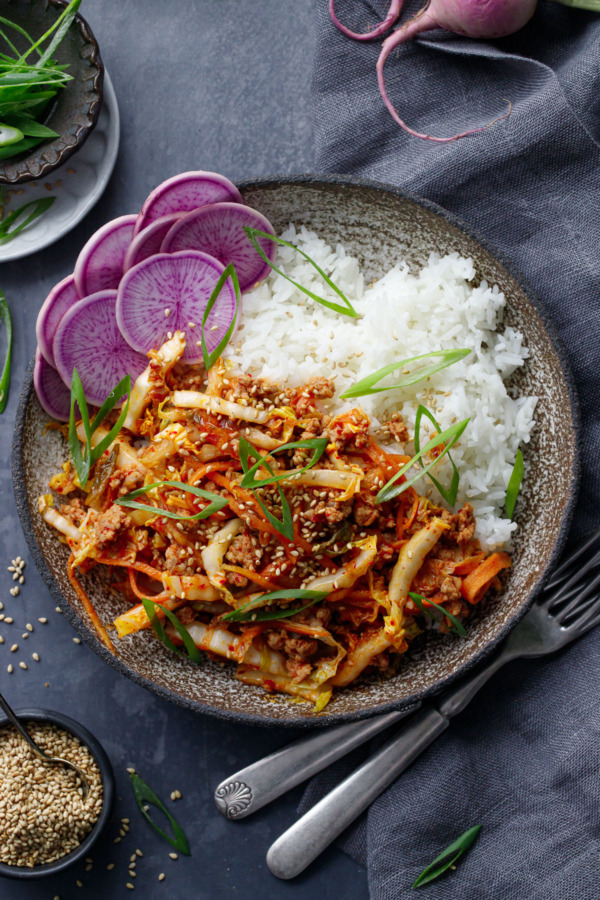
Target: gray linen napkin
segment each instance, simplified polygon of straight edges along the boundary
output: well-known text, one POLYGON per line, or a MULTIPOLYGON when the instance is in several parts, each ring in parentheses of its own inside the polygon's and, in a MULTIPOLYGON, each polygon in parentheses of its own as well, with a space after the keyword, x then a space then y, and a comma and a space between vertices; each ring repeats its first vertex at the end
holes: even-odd
MULTIPOLYGON (((547 307, 565 343, 580 394, 582 418, 582 488, 572 536, 584 534, 600 520, 600 126, 600 16, 541 1, 533 21, 518 34, 494 43, 477 42, 434 31, 402 49, 386 65, 388 89, 402 117, 413 127, 443 137, 487 122, 506 111, 505 97, 513 101, 513 115, 483 133, 440 146, 412 138, 397 128, 379 98, 375 73, 379 42, 360 44, 343 37, 330 22, 326 0, 315 0, 318 37, 313 75, 313 97, 317 171, 358 174, 399 185, 436 202, 462 216, 504 254, 527 279, 547 307)), ((482 822, 481 837, 456 872, 422 889, 428 899, 457 898, 464 900, 599 900, 600 888, 600 634, 598 630, 549 660, 512 664, 489 685, 444 735, 370 807, 369 813, 342 837, 341 846, 368 867, 371 900, 399 900, 413 896, 411 885, 418 873, 463 830, 482 822)), ((386 0, 337 0, 338 15, 357 31, 383 18, 386 0)), ((307 809, 363 758, 360 752, 310 782, 300 808, 307 809)), ((421 3, 410 2, 402 19, 417 11, 421 3)))

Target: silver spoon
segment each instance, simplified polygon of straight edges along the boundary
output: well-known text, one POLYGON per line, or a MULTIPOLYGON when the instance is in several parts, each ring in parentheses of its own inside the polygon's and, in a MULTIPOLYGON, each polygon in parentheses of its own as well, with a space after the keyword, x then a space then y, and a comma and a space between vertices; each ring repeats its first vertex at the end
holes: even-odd
POLYGON ((82 770, 74 763, 63 758, 57 757, 50 757, 38 747, 1 693, 0 694, 0 707, 5 713, 12 724, 26 741, 36 755, 38 757, 45 762, 57 765, 61 765, 71 769, 76 773, 81 782, 82 794, 83 800, 87 799, 89 791, 89 785, 86 777, 82 770))

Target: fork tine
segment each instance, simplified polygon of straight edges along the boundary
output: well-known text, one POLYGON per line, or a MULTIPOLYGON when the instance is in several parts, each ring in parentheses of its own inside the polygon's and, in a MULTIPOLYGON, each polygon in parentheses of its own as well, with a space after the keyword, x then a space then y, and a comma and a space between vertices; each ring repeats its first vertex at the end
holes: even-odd
POLYGON ((598 573, 595 578, 582 588, 580 592, 563 608, 556 613, 556 618, 562 625, 568 617, 576 617, 587 612, 596 602, 600 595, 594 596, 600 584, 600 573, 598 573))
POLYGON ((554 572, 546 586, 547 590, 557 587, 573 563, 593 545, 600 536, 600 527, 589 534, 564 561, 554 572))
POLYGON ((545 589, 538 603, 539 606, 546 609, 553 609, 560 603, 566 602, 578 592, 584 578, 600 564, 600 549, 582 565, 576 567, 575 571, 566 578, 558 587, 545 589))
POLYGON ((575 620, 567 625, 566 629, 575 632, 577 636, 582 635, 596 626, 600 623, 600 596, 598 596, 595 603, 590 606, 581 618, 575 620))
MULTIPOLYGON (((597 583, 598 573, 590 580, 586 582, 583 577, 596 566, 585 564, 581 569, 578 577, 573 576, 569 581, 556 592, 551 595, 549 599, 545 604, 549 610, 556 610, 561 604, 565 604, 581 596, 582 592, 589 589, 597 583)), ((600 552, 596 562, 600 561, 600 552)))

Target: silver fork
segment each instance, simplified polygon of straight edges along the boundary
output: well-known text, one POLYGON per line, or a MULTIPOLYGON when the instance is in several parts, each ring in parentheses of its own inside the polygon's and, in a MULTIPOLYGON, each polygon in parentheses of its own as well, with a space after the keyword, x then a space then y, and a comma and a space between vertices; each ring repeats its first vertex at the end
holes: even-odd
POLYGON ((600 528, 578 548, 553 575, 545 592, 510 635, 501 649, 481 668, 463 678, 456 686, 444 691, 434 703, 429 704, 408 721, 393 738, 313 807, 274 842, 267 853, 267 863, 272 873, 280 878, 289 879, 299 874, 393 782, 449 725, 452 718, 463 710, 479 690, 499 668, 511 660, 544 656, 560 649, 600 623, 600 572, 592 573, 600 561, 600 551, 595 552, 583 565, 576 561, 589 549, 600 535, 600 528))

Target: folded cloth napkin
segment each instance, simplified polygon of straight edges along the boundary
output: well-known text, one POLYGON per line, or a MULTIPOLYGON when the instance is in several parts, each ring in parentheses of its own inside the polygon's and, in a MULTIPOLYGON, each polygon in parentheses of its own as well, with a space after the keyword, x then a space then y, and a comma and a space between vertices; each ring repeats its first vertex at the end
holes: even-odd
MULTIPOLYGON (((387 88, 403 119, 415 129, 443 137, 489 122, 506 111, 506 98, 512 100, 512 115, 481 133, 449 144, 435 144, 407 136, 392 120, 379 97, 374 69, 380 42, 359 43, 346 38, 330 23, 327 0, 314 0, 318 35, 313 76, 313 100, 317 171, 356 174, 398 185, 436 202, 462 216, 504 254, 526 278, 550 312, 566 346, 581 399, 582 488, 571 537, 588 532, 600 519, 600 117, 600 16, 541 0, 531 24, 513 36, 496 42, 472 41, 442 32, 430 32, 392 56, 386 65, 387 88)), ((399 900, 413 896, 412 881, 433 858, 470 825, 483 824, 479 839, 456 871, 422 889, 428 899, 457 898, 464 900, 598 900, 600 896, 600 628, 551 659, 514 663, 492 681, 434 745, 372 805, 367 815, 342 837, 341 847, 368 867, 371 900, 399 900)), ((337 14, 354 30, 365 30, 386 15, 386 0, 337 0, 337 14)), ((360 752, 312 780, 301 803, 304 811, 361 760, 360 752)), ((403 20, 418 10, 420 2, 408 3, 403 20)))

